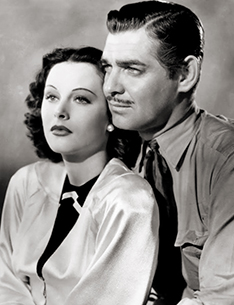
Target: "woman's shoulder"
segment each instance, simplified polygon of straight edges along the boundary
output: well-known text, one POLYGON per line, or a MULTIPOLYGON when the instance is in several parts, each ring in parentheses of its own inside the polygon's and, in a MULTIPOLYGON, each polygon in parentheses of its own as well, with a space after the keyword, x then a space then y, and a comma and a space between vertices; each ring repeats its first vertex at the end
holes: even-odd
POLYGON ((11 183, 17 182, 17 183, 21 181, 21 182, 34 179, 36 172, 36 167, 39 162, 35 162, 30 164, 25 165, 20 168, 12 175, 11 179, 11 183))
POLYGON ((139 175, 135 173, 126 166, 121 160, 114 158, 107 164, 107 165, 103 172, 103 176, 108 178, 111 183, 118 184, 123 188, 128 187, 133 187, 135 188, 140 187, 147 190, 147 191, 151 190, 151 188, 148 182, 139 175))
POLYGON ((45 187, 49 188, 55 184, 59 184, 65 177, 65 172, 64 168, 63 163, 54 163, 48 160, 41 160, 43 161, 38 161, 24 166, 17 170, 11 178, 10 183, 12 185, 16 185, 20 188, 34 189, 36 187, 45 187))
POLYGON ((57 172, 62 170, 63 166, 62 164, 58 163, 54 163, 48 160, 45 160, 41 161, 37 161, 33 163, 26 165, 18 169, 12 177, 13 178, 18 178, 23 179, 21 178, 32 179, 33 177, 34 176, 45 176, 52 173, 57 172))
POLYGON ((117 203, 119 207, 123 206, 124 208, 132 206, 135 210, 136 205, 138 208, 143 207, 150 210, 155 203, 154 195, 151 187, 147 181, 132 171, 121 161, 117 159, 112 159, 107 165, 98 180, 94 189, 95 193, 99 200, 103 200, 107 203, 113 205, 117 203))

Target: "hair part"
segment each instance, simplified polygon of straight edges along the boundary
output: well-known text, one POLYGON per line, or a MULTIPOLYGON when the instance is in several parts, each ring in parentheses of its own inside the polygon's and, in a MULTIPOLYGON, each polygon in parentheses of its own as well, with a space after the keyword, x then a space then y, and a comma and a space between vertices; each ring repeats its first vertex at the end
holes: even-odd
POLYGON ((152 44, 152 49, 155 57, 166 70, 170 79, 175 79, 179 74, 186 70, 186 62, 183 60, 189 55, 194 55, 201 64, 203 59, 204 39, 204 31, 202 23, 196 15, 189 9, 181 5, 172 2, 160 1, 154 0, 156 1, 147 1, 128 4, 122 7, 119 11, 115 10, 109 12, 107 19, 107 27, 110 33, 112 34, 144 28, 152 44))

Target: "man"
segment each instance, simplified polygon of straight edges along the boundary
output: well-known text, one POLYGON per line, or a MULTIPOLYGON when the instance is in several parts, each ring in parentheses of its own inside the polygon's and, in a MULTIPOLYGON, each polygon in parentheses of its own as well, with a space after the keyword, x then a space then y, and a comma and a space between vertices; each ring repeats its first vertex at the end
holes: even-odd
MULTIPOLYGON (((199 81, 203 56, 204 38, 203 26, 195 14, 183 6, 163 1, 146 1, 124 6, 118 11, 112 11, 108 14, 107 25, 109 32, 104 49, 102 62, 106 72, 104 89, 113 118, 113 123, 120 128, 138 131, 143 140, 147 141, 153 150, 162 155, 172 175, 174 197, 177 211, 177 227, 173 226, 163 207, 160 208, 160 225, 161 229, 159 259, 153 286, 155 288, 158 300, 154 304, 207 305, 234 305, 234 134, 234 128, 225 117, 216 117, 197 107, 195 101, 196 88, 199 81), (176 249, 180 249, 181 254, 183 275, 186 282, 186 288, 180 301, 184 285, 179 274, 180 262, 176 263, 176 249), (166 238, 167 234, 175 235, 173 250, 170 244, 173 239, 166 238)), ((156 184, 157 176, 154 172, 154 184, 150 181, 156 193, 156 184)), ((157 166, 154 160, 152 171, 156 172, 157 166)))

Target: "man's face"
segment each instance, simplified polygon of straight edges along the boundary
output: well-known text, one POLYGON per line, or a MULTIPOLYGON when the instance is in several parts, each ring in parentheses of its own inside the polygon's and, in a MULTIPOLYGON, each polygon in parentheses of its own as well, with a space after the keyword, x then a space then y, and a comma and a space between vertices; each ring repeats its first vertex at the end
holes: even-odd
POLYGON ((103 54, 103 65, 106 72, 104 86, 104 90, 113 118, 113 123, 118 127, 123 129, 139 131, 143 138, 151 138, 153 134, 162 129, 166 124, 175 106, 177 94, 177 81, 169 79, 167 75, 167 71, 160 65, 153 53, 156 53, 157 43, 152 41, 143 29, 132 31, 128 31, 115 34, 109 34, 107 38, 103 54))

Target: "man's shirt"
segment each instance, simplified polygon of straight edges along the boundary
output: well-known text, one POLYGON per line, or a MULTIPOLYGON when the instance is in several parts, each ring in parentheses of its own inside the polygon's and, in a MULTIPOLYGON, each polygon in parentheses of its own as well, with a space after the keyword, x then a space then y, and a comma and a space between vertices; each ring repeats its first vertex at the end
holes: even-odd
POLYGON ((156 137, 160 152, 166 160, 171 171, 173 179, 173 187, 178 213, 178 231, 175 246, 181 247, 183 270, 183 274, 188 286, 184 293, 184 297, 194 298, 193 300, 181 301, 181 304, 234 305, 234 126, 227 119, 216 117, 195 107, 193 113, 181 123, 162 134, 156 137))

